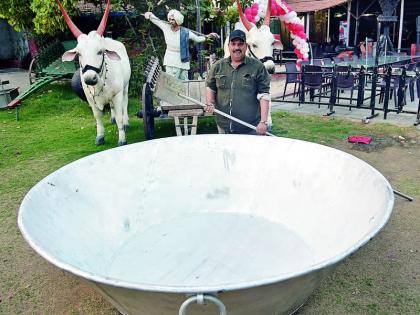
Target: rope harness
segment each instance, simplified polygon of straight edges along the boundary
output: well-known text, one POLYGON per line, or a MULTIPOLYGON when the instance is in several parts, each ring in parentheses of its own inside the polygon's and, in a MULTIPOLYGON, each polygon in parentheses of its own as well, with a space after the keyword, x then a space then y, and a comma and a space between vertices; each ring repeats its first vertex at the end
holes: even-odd
POLYGON ((250 46, 248 48, 249 53, 250 51, 251 56, 260 61, 263 63, 265 63, 267 61, 272 60, 274 63, 274 60, 272 56, 265 56, 265 57, 261 59, 256 56, 253 52, 250 46))
POLYGON ((89 70, 96 72, 99 76, 101 80, 103 75, 104 75, 103 82, 103 84, 99 92, 95 93, 95 86, 87 86, 88 88, 89 93, 92 98, 95 105, 97 108, 97 103, 95 99, 95 97, 99 96, 104 90, 104 88, 106 84, 108 69, 107 64, 105 60, 105 54, 103 54, 103 57, 102 62, 99 68, 89 65, 85 65, 82 69, 82 73, 84 73, 89 70), (91 88, 93 89, 93 93, 92 94, 91 88), (105 71, 102 70, 106 69, 105 70, 105 71))

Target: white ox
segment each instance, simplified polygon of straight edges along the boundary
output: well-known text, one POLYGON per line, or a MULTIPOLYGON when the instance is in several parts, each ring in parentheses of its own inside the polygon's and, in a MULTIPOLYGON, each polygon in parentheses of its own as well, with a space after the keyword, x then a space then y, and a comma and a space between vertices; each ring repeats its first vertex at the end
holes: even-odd
POLYGON ((123 44, 112 39, 103 37, 109 13, 110 5, 110 0, 108 0, 106 9, 100 25, 96 31, 92 31, 87 35, 82 33, 74 24, 61 4, 59 0, 56 0, 58 4, 66 22, 73 34, 77 39, 78 44, 75 48, 64 53, 62 57, 63 61, 72 61, 78 55, 80 67, 80 74, 83 90, 96 120, 97 129, 96 144, 104 144, 104 127, 102 119, 104 106, 109 104, 111 109, 111 120, 116 122, 119 134, 118 145, 126 145, 125 129, 128 127, 128 89, 131 72, 129 60, 126 50, 123 44))
MULTIPOLYGON (((246 40, 248 45, 247 56, 258 59, 262 62, 269 73, 273 74, 275 70, 275 65, 273 59, 273 49, 283 49, 283 46, 280 40, 275 39, 274 35, 272 34, 269 26, 271 13, 271 0, 268 0, 266 14, 263 24, 259 28, 248 20, 243 13, 241 5, 239 0, 236 0, 239 14, 241 22, 245 29, 241 28, 246 34, 246 40)), ((228 47, 228 37, 224 44, 225 58, 230 55, 228 47)))
MULTIPOLYGON (((266 13, 263 24, 259 28, 248 20, 243 13, 241 5, 239 0, 236 0, 239 14, 241 22, 245 29, 241 28, 246 34, 246 40, 248 47, 247 52, 247 56, 258 59, 262 62, 269 73, 272 74, 275 72, 275 66, 273 58, 273 49, 283 49, 283 46, 280 40, 276 39, 269 28, 271 13, 271 0, 268 0, 266 13)), ((228 45, 228 37, 224 44, 225 58, 230 56, 228 45)), ((272 124, 271 111, 271 102, 270 100, 268 120, 269 129, 271 129, 272 124)))

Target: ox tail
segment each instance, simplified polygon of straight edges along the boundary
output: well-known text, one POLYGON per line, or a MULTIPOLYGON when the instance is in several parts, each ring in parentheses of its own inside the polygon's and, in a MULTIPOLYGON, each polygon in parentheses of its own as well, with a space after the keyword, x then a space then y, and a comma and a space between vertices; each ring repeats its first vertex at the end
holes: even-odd
POLYGON ((73 22, 64 8, 59 0, 56 0, 57 4, 58 3, 60 10, 62 13, 66 23, 71 31, 75 37, 76 38, 78 38, 82 33, 73 22))

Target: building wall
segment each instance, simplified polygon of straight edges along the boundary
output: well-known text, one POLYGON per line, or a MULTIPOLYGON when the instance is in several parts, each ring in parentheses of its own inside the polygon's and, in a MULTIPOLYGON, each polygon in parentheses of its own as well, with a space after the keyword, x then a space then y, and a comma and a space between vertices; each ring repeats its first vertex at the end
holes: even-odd
POLYGON ((2 43, 0 46, 0 60, 3 59, 14 59, 15 55, 15 51, 13 33, 12 35, 13 30, 9 24, 3 19, 0 19, 0 42, 2 43))
POLYGON ((0 18, 0 63, 6 64, 5 60, 6 61, 11 61, 15 60, 18 65, 27 55, 29 53, 28 44, 25 33, 23 32, 17 32, 8 24, 6 20, 0 18))

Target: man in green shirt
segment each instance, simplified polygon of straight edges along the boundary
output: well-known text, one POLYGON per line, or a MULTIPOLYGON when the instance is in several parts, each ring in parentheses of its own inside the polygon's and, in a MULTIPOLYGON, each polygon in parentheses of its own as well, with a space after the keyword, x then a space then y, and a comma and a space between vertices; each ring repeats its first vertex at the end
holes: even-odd
MULTIPOLYGON (((224 58, 212 65, 206 80, 206 112, 212 113, 215 108, 221 111, 255 126, 256 126, 256 133, 263 135, 267 130, 267 124, 270 96, 270 77, 263 64, 257 59, 246 57, 247 46, 245 33, 240 30, 234 30, 229 37, 229 46, 230 57, 224 58)), ((250 134, 255 134, 255 131, 220 115, 216 115, 216 121, 219 133, 250 134)))

